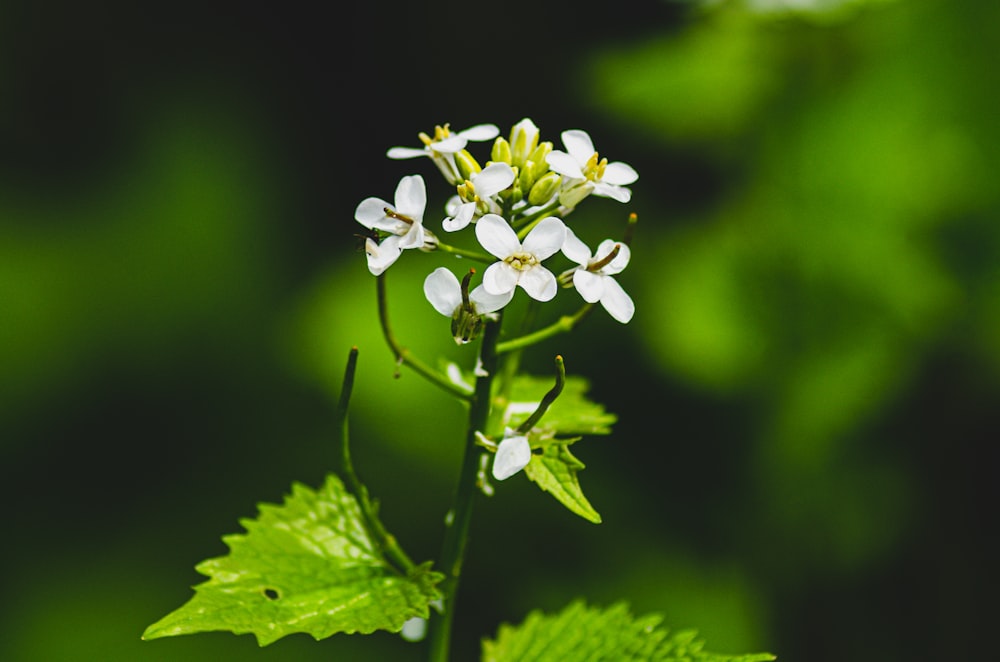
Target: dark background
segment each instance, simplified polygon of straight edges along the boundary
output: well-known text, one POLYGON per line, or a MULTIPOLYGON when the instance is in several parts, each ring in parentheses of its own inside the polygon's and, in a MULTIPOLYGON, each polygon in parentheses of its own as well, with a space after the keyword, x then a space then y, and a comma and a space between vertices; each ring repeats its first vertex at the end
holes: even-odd
MULTIPOLYGON (((637 613, 660 612, 671 627, 698 627, 713 651, 772 651, 784 660, 982 659, 995 649, 989 630, 996 558, 993 445, 1000 413, 1000 232, 997 228, 997 7, 983 2, 830 2, 789 13, 764 2, 711 5, 629 0, 615 3, 358 3, 335 9, 191 3, 2 3, 0 15, 0 492, 5 507, 0 606, 0 660, 421 659, 422 649, 387 633, 315 642, 301 634, 258 650, 252 637, 218 633, 141 643, 144 628, 190 598, 197 561, 226 552, 221 539, 262 502, 279 502, 293 480, 318 486, 332 462, 332 416, 348 349, 361 349, 352 428, 358 469, 382 502, 387 523, 417 559, 434 558, 459 459, 462 409, 407 371, 399 381, 378 333, 372 280, 355 248, 353 210, 365 196, 389 197, 400 176, 421 172, 438 209, 448 195, 429 162, 389 162, 383 153, 444 121, 457 130, 486 121, 507 128, 527 116, 558 146, 562 129, 586 128, 603 156, 630 163, 641 173, 630 205, 590 200, 572 218, 590 244, 617 233, 630 210, 640 214, 632 265, 619 279, 637 302, 636 318, 624 328, 598 310, 579 330, 527 352, 525 367, 543 375, 560 352, 570 373, 590 378, 593 398, 621 417, 612 436, 580 441, 581 483, 605 523, 586 524, 518 475, 478 504, 457 623, 456 659, 474 659, 480 638, 540 607, 553 612, 579 596, 599 605, 626 598, 637 613)), ((418 291, 432 258, 417 255, 392 268, 392 308, 402 339, 423 355, 467 360, 418 291)), ((566 292, 552 304, 553 317, 576 304, 566 292)))

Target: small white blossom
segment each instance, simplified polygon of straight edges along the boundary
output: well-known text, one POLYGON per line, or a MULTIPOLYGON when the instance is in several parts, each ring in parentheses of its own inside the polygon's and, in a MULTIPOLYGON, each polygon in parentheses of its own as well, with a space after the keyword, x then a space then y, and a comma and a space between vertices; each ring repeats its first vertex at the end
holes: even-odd
POLYGON ((459 184, 462 180, 455 162, 455 154, 464 148, 469 141, 490 141, 499 134, 499 128, 492 124, 480 124, 458 132, 452 132, 447 124, 435 127, 434 137, 420 132, 419 137, 424 144, 423 148, 393 147, 386 152, 388 157, 394 159, 406 159, 429 156, 448 181, 453 184, 459 184))
POLYGON ((379 198, 371 197, 364 200, 356 207, 355 217, 357 221, 367 228, 390 233, 379 245, 371 239, 366 240, 366 251, 369 269, 373 275, 379 275, 394 263, 404 249, 423 248, 434 236, 423 228, 422 222, 426 201, 426 193, 424 181, 420 175, 402 177, 397 187, 393 204, 379 198))
POLYGON ((634 315, 634 303, 618 282, 612 276, 623 271, 630 261, 630 248, 625 244, 608 239, 602 241, 593 256, 588 247, 567 227, 565 241, 562 248, 563 254, 579 266, 561 276, 566 279, 571 273, 573 284, 584 300, 590 303, 599 302, 614 319, 622 323, 628 323, 634 315))
POLYGON ((561 135, 565 151, 553 150, 546 158, 551 170, 563 176, 567 200, 571 202, 568 206, 572 207, 591 192, 598 196, 611 198, 620 202, 629 202, 632 192, 625 186, 638 180, 638 173, 630 166, 622 162, 608 163, 607 159, 600 159, 587 132, 575 129, 564 131, 561 135))
MULTIPOLYGON (((444 267, 439 267, 426 277, 424 283, 424 294, 436 311, 450 318, 463 303, 461 285, 456 276, 448 269, 444 267)), ((470 292, 469 299, 477 314, 486 314, 494 312, 505 306, 512 299, 513 291, 497 295, 487 292, 483 286, 479 285, 470 292)))
POLYGON ((501 481, 513 476, 527 466, 532 456, 529 442, 526 436, 516 434, 512 429, 507 429, 497 448, 493 463, 492 474, 495 480, 501 481))
POLYGON ((489 293, 498 295, 511 292, 519 285, 533 298, 540 301, 549 301, 555 296, 557 289, 556 277, 540 263, 560 250, 565 240, 566 227, 558 217, 547 217, 541 220, 527 235, 522 243, 508 223, 498 215, 486 214, 476 225, 476 235, 483 248, 500 260, 490 265, 483 274, 483 286, 489 293))
MULTIPOLYGON (((446 231, 453 232, 465 228, 477 215, 477 208, 481 204, 486 207, 489 213, 496 213, 500 211, 500 207, 493 197, 513 184, 515 177, 513 169, 506 163, 498 162, 489 165, 478 173, 472 176, 471 180, 465 183, 464 188, 472 199, 464 202, 457 196, 451 199, 446 210, 449 216, 443 222, 443 227, 446 231)), ((462 190, 463 186, 458 187, 462 190)))

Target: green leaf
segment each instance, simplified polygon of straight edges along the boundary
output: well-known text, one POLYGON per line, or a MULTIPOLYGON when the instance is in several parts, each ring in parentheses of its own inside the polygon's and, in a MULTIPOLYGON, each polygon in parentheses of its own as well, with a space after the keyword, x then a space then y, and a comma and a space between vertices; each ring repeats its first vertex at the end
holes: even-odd
POLYGON ((601 517, 583 494, 576 474, 586 466, 569 451, 567 443, 556 443, 541 446, 542 454, 533 456, 524 470, 528 477, 544 491, 548 492, 572 512, 594 523, 601 523, 601 517))
MULTIPOLYGON (((589 386, 586 379, 576 376, 568 377, 561 393, 541 419, 540 426, 558 435, 611 434, 611 427, 617 419, 614 414, 606 412, 603 406, 586 399, 585 394, 589 386)), ((518 376, 514 381, 511 391, 515 399, 507 404, 504 411, 503 420, 505 426, 514 428, 529 417, 547 392, 552 388, 553 379, 528 376, 518 376)))
POLYGON ((696 638, 696 633, 690 630, 674 632, 660 625, 662 618, 654 614, 636 618, 631 615, 626 603, 618 603, 606 609, 588 607, 581 601, 575 601, 558 614, 546 615, 539 611, 532 612, 520 626, 500 625, 496 640, 483 640, 483 662, 559 662, 566 660, 656 662, 762 662, 776 659, 773 655, 765 653, 732 656, 710 653, 703 650, 704 643, 696 638))
POLYGON ((283 505, 261 504, 259 518, 240 520, 247 533, 223 537, 230 549, 229 555, 204 561, 195 568, 211 579, 195 587, 196 594, 188 602, 145 630, 144 639, 218 630, 254 634, 262 647, 291 633, 306 633, 318 640, 339 633, 370 633, 378 629, 398 631, 409 617, 428 617, 428 603, 441 597, 435 586, 444 576, 430 570, 430 563, 417 566, 405 575, 384 561, 365 529, 358 504, 336 476, 330 475, 319 492, 296 482, 283 505))

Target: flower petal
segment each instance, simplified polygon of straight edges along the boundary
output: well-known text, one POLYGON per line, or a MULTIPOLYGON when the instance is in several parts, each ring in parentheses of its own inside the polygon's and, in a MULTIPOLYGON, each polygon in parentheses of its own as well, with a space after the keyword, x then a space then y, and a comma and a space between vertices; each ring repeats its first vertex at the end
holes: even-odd
POLYGON ((396 211, 412 219, 416 222, 421 222, 426 204, 426 192, 424 180, 421 175, 412 175, 401 178, 395 193, 396 211))
POLYGON ((546 160, 551 170, 559 174, 572 179, 584 179, 584 174, 578 161, 571 154, 558 150, 554 150, 546 156, 546 160))
POLYGON ((506 479, 522 470, 531 461, 531 452, 530 445, 526 436, 514 436, 502 440, 498 446, 492 469, 492 474, 495 480, 501 481, 506 479))
POLYGON ((467 140, 472 141, 482 141, 491 140, 499 134, 499 129, 496 125, 490 124, 480 124, 461 131, 458 134, 467 140))
POLYGON ((631 198, 631 191, 627 188, 610 184, 603 182, 594 182, 593 193, 598 196, 610 198, 623 203, 629 202, 631 198))
POLYGON ((436 152, 444 154, 451 154, 459 151, 465 147, 468 139, 460 134, 453 134, 448 137, 430 144, 430 149, 436 152))
POLYGON ((476 207, 476 203, 472 202, 468 202, 458 206, 453 217, 447 218, 442 222, 442 227, 449 232, 454 232, 465 228, 472 220, 476 207))
POLYGON ((440 267, 429 274, 425 279, 423 287, 425 296, 431 304, 440 314, 451 317, 461 303, 461 287, 457 278, 448 268, 440 267))
POLYGON ((571 229, 567 227, 565 240, 561 249, 564 255, 572 261, 579 265, 586 266, 591 258, 591 254, 590 250, 583 241, 579 239, 571 229))
POLYGON ((540 301, 548 301, 554 298, 557 292, 557 279, 548 269, 540 265, 536 266, 521 272, 517 284, 521 286, 533 299, 540 301))
POLYGON ((473 181, 476 193, 479 197, 484 199, 497 194, 510 186, 514 182, 515 176, 512 168, 508 164, 501 162, 490 164, 474 177, 473 181))
POLYGON ((487 293, 497 295, 512 293, 522 273, 517 271, 504 262, 495 262, 488 267, 484 272, 482 286, 487 293))
POLYGON ((419 157, 428 156, 429 152, 425 149, 421 148, 399 147, 392 147, 387 152, 387 157, 393 159, 407 159, 419 157))
POLYGON ((635 309, 634 302, 615 279, 609 277, 605 277, 604 288, 604 292, 600 300, 601 304, 614 319, 622 323, 627 323, 632 319, 635 309))
POLYGON ((404 249, 420 248, 424 246, 425 232, 421 223, 414 223, 413 225, 409 225, 400 237, 399 248, 404 249))
POLYGON ((630 261, 630 250, 629 245, 609 239, 602 241, 595 253, 595 259, 602 259, 609 255, 617 245, 618 249, 618 255, 601 269, 600 273, 609 275, 618 273, 624 270, 630 261))
POLYGON ((355 219, 367 228, 373 228, 379 222, 385 220, 385 208, 392 208, 391 204, 377 197, 369 197, 361 202, 356 209, 355 214, 355 219))
POLYGON ((557 217, 552 216, 542 219, 528 234, 524 240, 522 250, 532 254, 539 260, 545 260, 560 250, 565 242, 566 228, 562 220, 557 217))
POLYGON ((639 177, 638 173, 628 164, 621 162, 613 162, 608 164, 605 168, 602 180, 608 184, 619 185, 626 185, 634 183, 639 177))
POLYGON ((507 222, 500 216, 493 214, 486 214, 478 222, 475 228, 477 238, 484 249, 494 256, 503 259, 521 250, 521 243, 518 239, 516 234, 507 222))
POLYGON ((374 242, 366 243, 366 252, 369 270, 372 274, 377 276, 382 273, 397 260, 401 253, 401 250, 398 245, 400 237, 394 235, 387 238, 380 244, 376 246, 374 242))
POLYGON ((577 269, 573 275, 573 282, 575 287, 585 301, 589 303, 595 303, 600 300, 604 292, 604 282, 608 277, 582 269, 577 269))
POLYGON ((475 306, 478 313, 483 314, 494 312, 504 307, 512 300, 514 292, 513 286, 508 292, 499 294, 490 294, 482 284, 473 289, 470 294, 470 300, 475 306))
POLYGON ((562 132, 561 136, 563 144, 569 154, 580 164, 585 164, 596 151, 592 141, 588 133, 582 130, 575 129, 562 132))

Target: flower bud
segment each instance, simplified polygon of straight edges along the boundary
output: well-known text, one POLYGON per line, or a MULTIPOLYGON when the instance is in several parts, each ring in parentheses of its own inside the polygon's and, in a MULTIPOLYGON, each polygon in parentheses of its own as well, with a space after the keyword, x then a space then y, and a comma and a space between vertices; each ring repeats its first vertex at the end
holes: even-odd
POLYGON ((584 199, 590 195, 593 189, 593 184, 585 181, 563 190, 559 194, 559 200, 560 204, 567 208, 572 209, 584 199))
POLYGON ((511 165, 523 166, 538 144, 539 131, 537 126, 528 118, 525 118, 512 127, 510 143, 511 147, 511 165))
POLYGON ((561 182, 561 176, 556 173, 550 171, 543 176, 531 187, 528 197, 529 204, 534 206, 541 205, 549 201, 558 189, 561 182))
POLYGON ((509 143, 502 137, 497 137, 494 143, 491 153, 491 160, 494 162, 503 162, 511 165, 511 148, 509 143))
POLYGON ((455 160, 458 171, 462 179, 466 180, 470 180, 472 176, 480 172, 482 168, 476 160, 466 149, 462 149, 455 154, 455 160))

